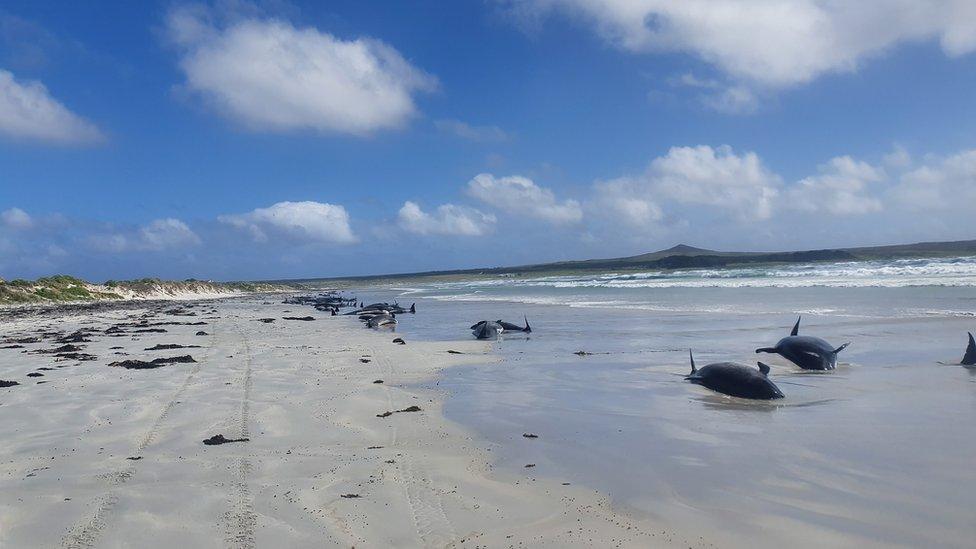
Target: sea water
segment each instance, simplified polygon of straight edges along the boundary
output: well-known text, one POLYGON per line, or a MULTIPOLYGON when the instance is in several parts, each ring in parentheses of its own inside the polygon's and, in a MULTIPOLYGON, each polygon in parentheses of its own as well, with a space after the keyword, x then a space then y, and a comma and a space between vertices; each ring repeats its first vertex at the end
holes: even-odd
POLYGON ((529 481, 583 485, 608 494, 615 508, 656 520, 698 544, 722 546, 824 546, 881 545, 973 547, 976 534, 976 370, 956 365, 964 352, 967 331, 976 331, 976 258, 947 258, 664 272, 618 273, 401 285, 359 290, 359 294, 417 303, 418 314, 402 316, 398 331, 407 338, 470 339, 469 326, 479 320, 530 321, 532 334, 507 334, 491 345, 501 362, 446 370, 437 386, 450 391, 445 414, 493 444, 496 465, 529 481), (686 381, 689 348, 700 365, 728 359, 755 366, 757 358, 773 366, 770 376, 787 398, 768 402, 728 398, 686 381), (800 334, 821 336, 834 346, 850 341, 834 372, 805 372, 777 356, 753 352, 787 335, 797 317, 802 316, 800 334))

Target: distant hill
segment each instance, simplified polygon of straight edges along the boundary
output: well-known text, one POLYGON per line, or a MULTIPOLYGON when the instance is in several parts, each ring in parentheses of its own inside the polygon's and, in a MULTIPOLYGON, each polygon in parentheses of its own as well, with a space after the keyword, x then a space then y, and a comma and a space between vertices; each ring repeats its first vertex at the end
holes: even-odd
POLYGON ((976 255, 976 240, 945 242, 927 242, 911 244, 870 247, 845 248, 782 252, 730 252, 705 249, 682 244, 663 250, 626 257, 567 261, 506 267, 482 268, 352 277, 344 277, 330 280, 348 280, 352 281, 398 279, 424 277, 507 276, 554 274, 565 274, 584 271, 619 271, 643 269, 666 269, 719 268, 750 264, 799 263, 833 261, 847 261, 923 257, 940 257, 976 255))

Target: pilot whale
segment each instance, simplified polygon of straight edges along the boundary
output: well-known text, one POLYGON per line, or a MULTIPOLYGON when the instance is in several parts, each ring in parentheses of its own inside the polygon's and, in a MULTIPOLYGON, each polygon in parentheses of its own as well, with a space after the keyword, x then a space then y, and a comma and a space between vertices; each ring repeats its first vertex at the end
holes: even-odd
POLYGON ((976 341, 972 332, 968 332, 968 337, 969 337, 967 349, 960 363, 961 365, 968 366, 976 366, 976 341))
POLYGON ((789 336, 783 338, 773 347, 767 347, 756 349, 756 353, 769 353, 778 354, 789 360, 801 368, 809 370, 833 370, 836 366, 837 354, 846 348, 850 343, 846 343, 835 349, 823 339, 815 337, 798 335, 800 323, 799 316, 789 336))
POLYGON ((691 349, 689 355, 692 369, 690 374, 684 379, 724 394, 741 398, 771 400, 785 397, 780 389, 767 377, 770 369, 766 364, 758 362, 758 370, 744 364, 732 362, 724 362, 709 364, 699 369, 696 368, 691 349))
POLYGON ((471 326, 472 332, 476 339, 496 339, 505 329, 500 323, 493 321, 481 321, 471 326))

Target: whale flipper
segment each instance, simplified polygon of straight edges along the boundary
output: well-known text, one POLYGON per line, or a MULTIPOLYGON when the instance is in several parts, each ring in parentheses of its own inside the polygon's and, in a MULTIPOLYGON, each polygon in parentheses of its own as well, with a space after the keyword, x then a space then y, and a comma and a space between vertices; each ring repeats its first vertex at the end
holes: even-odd
POLYGON ((797 336, 798 334, 800 324, 801 316, 798 316, 798 318, 796 322, 793 327, 790 335, 793 336, 797 336))
POLYGON ((762 362, 757 362, 759 369, 764 376, 768 376, 768 375, 770 371, 770 367, 764 363, 762 362))
POLYGON ((833 351, 833 354, 837 354, 843 350, 850 345, 850 341, 842 345, 833 351))
POLYGON ((976 365, 976 340, 971 332, 968 332, 969 340, 966 352, 961 362, 962 365, 976 365))

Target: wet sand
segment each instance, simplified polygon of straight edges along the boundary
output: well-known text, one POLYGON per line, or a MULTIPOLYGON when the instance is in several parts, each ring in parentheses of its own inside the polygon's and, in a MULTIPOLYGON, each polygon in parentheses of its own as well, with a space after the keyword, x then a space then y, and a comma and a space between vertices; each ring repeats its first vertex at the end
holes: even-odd
MULTIPOLYGON (((502 449, 443 418, 444 393, 434 380, 447 366, 493 363, 485 344, 472 341, 391 343, 396 335, 364 329, 353 317, 331 317, 301 307, 251 298, 184 304, 128 304, 124 307, 62 308, 56 313, 6 315, 0 326, 0 378, 20 383, 0 390, 0 547, 345 547, 700 546, 699 538, 685 539, 658 522, 615 512, 605 494, 563 479, 494 470, 495 455, 502 449), (72 340, 81 355, 33 352, 66 345, 56 339, 72 340), (154 367, 127 368, 109 363, 138 359, 154 367), (309 314, 316 319, 300 323, 282 318, 309 314), (173 362, 154 359, 190 355, 194 361, 173 362)), ((523 444, 537 443, 514 424, 510 434, 523 444)))
MULTIPOLYGON (((458 309, 481 318, 519 318, 525 312, 535 329, 530 337, 504 337, 492 347, 501 360, 494 368, 463 366, 446 370, 440 385, 453 393, 445 407, 447 416, 500 447, 495 470, 516 472, 532 462, 534 474, 572 480, 608 495, 616 508, 664 524, 685 538, 701 535, 701 543, 724 547, 972 547, 976 534, 976 474, 972 471, 976 447, 976 369, 953 364, 963 356, 967 330, 975 330, 972 288, 833 289, 772 289, 698 292, 682 303, 674 290, 667 290, 668 309, 628 310, 618 307, 539 305, 502 301, 418 302, 426 320, 441 317, 440 323, 453 326, 458 309), (762 359, 787 398, 769 402, 730 398, 685 381, 690 346, 699 365, 730 359, 751 365, 762 359), (778 356, 753 353, 786 335, 801 310, 804 316, 800 334, 819 335, 835 345, 850 341, 835 372, 806 372, 778 356), (541 436, 534 445, 524 445, 511 431, 522 427, 541 436)), ((605 296, 593 292, 578 298, 592 303, 605 296)))

